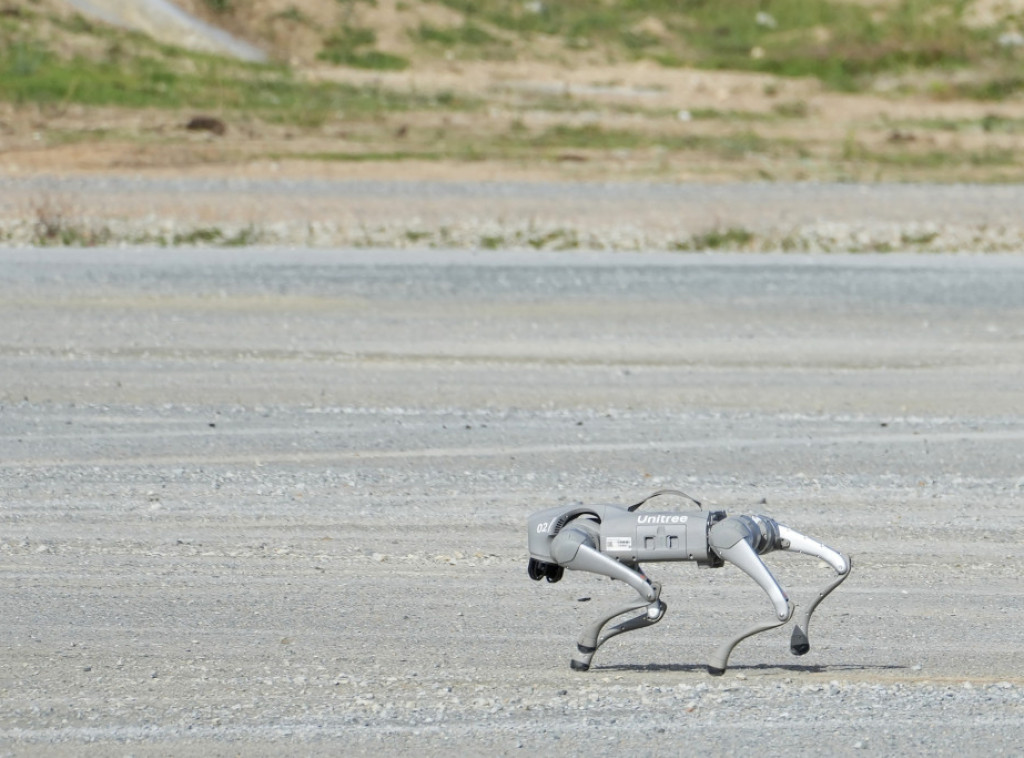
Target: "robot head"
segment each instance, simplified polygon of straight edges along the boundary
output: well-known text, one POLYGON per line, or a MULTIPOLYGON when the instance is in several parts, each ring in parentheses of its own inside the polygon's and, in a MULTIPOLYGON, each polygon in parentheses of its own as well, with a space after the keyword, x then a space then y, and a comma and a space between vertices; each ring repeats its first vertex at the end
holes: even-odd
POLYGON ((551 546, 554 539, 566 524, 578 517, 585 516, 600 522, 601 515, 596 508, 585 506, 564 506, 547 509, 531 515, 528 520, 528 547, 531 556, 528 565, 528 574, 531 579, 538 580, 545 578, 552 583, 559 581, 564 573, 564 568, 555 562, 551 552, 551 546))

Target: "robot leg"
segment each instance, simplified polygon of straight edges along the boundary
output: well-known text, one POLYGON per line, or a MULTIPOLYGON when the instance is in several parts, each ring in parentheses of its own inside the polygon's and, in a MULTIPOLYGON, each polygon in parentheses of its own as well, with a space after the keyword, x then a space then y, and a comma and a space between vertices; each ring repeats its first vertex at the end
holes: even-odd
POLYGON ((791 652, 795 655, 805 655, 810 649, 808 632, 811 615, 820 603, 849 576, 852 566, 852 560, 837 551, 782 524, 778 525, 781 549, 816 557, 827 563, 835 570, 837 577, 819 591, 815 599, 803 609, 794 627, 790 644, 791 652))
POLYGON ((620 634, 653 625, 662 619, 667 609, 666 604, 658 599, 652 602, 638 601, 611 609, 582 631, 577 643, 577 653, 570 662, 571 669, 581 671, 587 671, 598 648, 611 638, 620 634), (618 624, 601 633, 606 624, 623 613, 644 608, 642 613, 618 624))
POLYGON ((659 583, 651 582, 637 569, 612 558, 595 549, 596 539, 593 527, 586 522, 562 529, 552 543, 551 554, 558 567, 587 571, 622 581, 637 591, 642 599, 610 610, 584 629, 578 640, 577 647, 578 653, 571 661, 571 667, 575 670, 588 671, 593 656, 602 644, 616 635, 653 625, 663 618, 667 606, 659 600, 661 588, 659 583), (614 618, 624 613, 644 608, 642 614, 622 622, 602 633, 602 629, 614 618))
POLYGON ((785 624, 793 615, 794 607, 786 594, 759 556, 755 546, 762 552, 766 552, 772 548, 774 522, 760 517, 744 517, 729 517, 714 526, 709 533, 709 546, 720 558, 735 565, 751 577, 767 594, 775 610, 776 620, 757 624, 741 632, 721 645, 712 657, 708 665, 709 673, 717 676, 723 674, 732 651, 739 642, 750 636, 785 624))

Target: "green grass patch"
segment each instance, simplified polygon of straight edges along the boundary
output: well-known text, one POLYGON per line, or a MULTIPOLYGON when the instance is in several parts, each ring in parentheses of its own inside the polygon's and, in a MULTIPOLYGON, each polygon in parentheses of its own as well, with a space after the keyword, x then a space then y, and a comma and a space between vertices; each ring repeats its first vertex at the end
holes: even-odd
POLYGON ((741 249, 749 245, 756 238, 753 233, 745 229, 737 227, 731 227, 724 229, 718 229, 694 236, 691 242, 693 249, 702 250, 741 249))
POLYGON ((557 229, 528 236, 525 241, 527 245, 535 249, 552 250, 573 250, 581 247, 576 231, 569 229, 557 229))
POLYGON ((512 60, 515 56, 515 51, 509 40, 491 33, 488 29, 470 20, 458 25, 442 27, 423 22, 417 29, 410 31, 410 37, 430 54, 437 55, 442 54, 448 58, 454 56, 460 59, 501 60, 512 60))
POLYGON ((224 238, 224 234, 219 228, 213 227, 201 227, 190 231, 173 235, 171 240, 171 244, 176 245, 188 245, 219 244, 224 238))
MULTIPOLYGON (((50 19, 67 36, 63 44, 38 37, 33 24, 21 19, 16 23, 0 17, 0 99, 17 102, 70 103, 132 107, 179 107, 244 109, 264 113, 271 108, 282 112, 281 121, 293 120, 288 110, 312 112, 337 110, 339 106, 361 112, 399 107, 402 96, 372 90, 298 82, 284 65, 247 63, 159 44, 144 35, 97 24, 77 15, 50 19), (58 54, 58 50, 89 50, 88 55, 58 54)), ((405 69, 409 64, 406 59, 375 49, 376 35, 373 30, 344 25, 325 39, 321 59, 338 64, 380 70, 405 69)), ((310 20, 293 6, 274 18, 308 24, 310 20)))
POLYGON ((264 157, 273 160, 301 160, 350 163, 371 162, 400 162, 412 160, 420 160, 433 161, 458 157, 457 155, 439 151, 380 151, 358 152, 325 151, 319 152, 269 153, 264 157))
POLYGON ((944 99, 964 98, 988 101, 1002 101, 1018 95, 1024 91, 1024 75, 1015 72, 1011 72, 974 82, 948 82, 933 86, 932 95, 944 99))
POLYGON ((483 235, 479 241, 479 246, 485 250, 494 250, 499 249, 506 245, 507 242, 504 236, 496 235, 483 235))
POLYGON ((981 131, 986 133, 1001 134, 1024 134, 1024 119, 1020 118, 1007 117, 996 114, 988 114, 979 119, 934 118, 930 119, 904 119, 890 122, 892 126, 899 129, 922 129, 920 130, 960 133, 981 131))
POLYGON ((979 122, 982 131, 989 133, 1000 133, 1017 134, 1024 133, 1024 119, 1003 117, 995 114, 987 114, 979 122))
POLYGON ((215 13, 220 14, 226 13, 234 9, 234 3, 230 0, 204 0, 204 4, 215 13))
POLYGON ((733 134, 715 135, 686 135, 658 142, 669 149, 688 150, 697 150, 725 160, 737 160, 753 155, 800 155, 802 148, 786 140, 765 138, 751 131, 746 131, 733 134))
POLYGON ((272 20, 279 21, 283 21, 298 24, 312 28, 316 28, 316 22, 306 14, 293 5, 274 15, 272 20))
POLYGON ((775 104, 772 109, 773 113, 782 118, 791 119, 802 119, 807 118, 810 114, 810 110, 809 106, 806 102, 802 101, 792 101, 775 104))
POLYGON ((372 29, 352 27, 344 25, 324 41, 324 47, 318 54, 317 58, 331 63, 359 68, 378 70, 402 70, 408 67, 409 61, 403 57, 380 51, 373 48, 376 43, 376 34, 372 29))
POLYGON ((467 45, 478 46, 491 44, 495 42, 496 38, 481 27, 471 22, 453 27, 438 27, 428 24, 421 24, 414 36, 420 41, 447 46, 467 45))
POLYGON ((510 147, 553 150, 563 150, 568 149, 601 151, 658 148, 675 151, 697 150, 728 159, 736 159, 752 154, 765 154, 790 151, 796 149, 783 140, 765 138, 751 131, 743 131, 730 134, 714 135, 686 134, 662 134, 652 135, 637 131, 604 128, 595 124, 578 126, 566 125, 556 125, 536 134, 523 133, 517 130, 506 133, 498 143, 510 147))
POLYGON ((978 150, 912 150, 897 148, 886 150, 873 150, 848 140, 844 146, 842 156, 845 161, 870 166, 904 169, 927 170, 931 172, 939 172, 943 170, 971 168, 1002 168, 1013 169, 1019 165, 1018 152, 1010 148, 988 147, 978 150))
POLYGON ((163 108, 245 112, 271 123, 317 126, 339 113, 357 117, 409 110, 466 109, 477 107, 475 102, 447 92, 440 95, 401 93, 376 85, 357 86, 341 83, 314 83, 298 81, 285 66, 253 64, 157 46, 134 35, 106 33, 108 43, 104 54, 97 58, 62 58, 38 40, 0 38, 0 100, 9 102, 64 105, 111 106, 130 108, 163 108))
POLYGON ((875 75, 929 69, 951 70, 1002 57, 1008 72, 974 86, 956 85, 973 97, 1003 99, 1022 90, 1018 51, 997 48, 994 30, 973 30, 960 23, 965 4, 959 0, 903 0, 882 6, 830 0, 732 0, 723 3, 706 0, 626 0, 618 3, 595 0, 524 1, 520 0, 440 0, 464 15, 468 22, 485 24, 528 39, 540 35, 561 39, 567 49, 605 48, 611 57, 649 58, 670 66, 691 65, 705 68, 756 71, 781 75, 817 77, 834 89, 853 91, 866 87, 875 75))
POLYGON ((650 142, 641 134, 624 130, 606 129, 597 125, 576 126, 559 124, 534 135, 524 135, 514 141, 534 148, 577 149, 595 149, 599 150, 626 149, 648 146, 650 142))
POLYGON ((223 230, 217 227, 201 227, 182 233, 174 234, 167 242, 173 246, 186 245, 199 245, 229 247, 240 247, 255 244, 260 241, 260 235, 254 227, 249 225, 230 235, 226 234, 223 230))
POLYGON ((737 161, 755 154, 771 156, 802 156, 802 147, 785 140, 764 138, 750 132, 719 135, 664 135, 654 136, 626 130, 607 130, 597 126, 576 126, 558 125, 539 133, 531 133, 516 129, 493 135, 483 134, 454 135, 434 141, 420 149, 349 151, 326 151, 266 154, 266 159, 294 159, 353 163, 381 161, 397 162, 415 160, 432 161, 443 160, 474 161, 491 159, 500 160, 567 160, 566 155, 579 151, 579 160, 588 160, 591 153, 597 156, 619 150, 659 149, 669 151, 693 151, 722 160, 737 161))

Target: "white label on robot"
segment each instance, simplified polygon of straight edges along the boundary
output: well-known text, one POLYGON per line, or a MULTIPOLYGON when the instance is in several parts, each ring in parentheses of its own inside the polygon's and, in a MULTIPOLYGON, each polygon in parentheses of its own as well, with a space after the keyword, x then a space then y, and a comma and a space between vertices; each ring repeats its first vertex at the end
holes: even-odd
POLYGON ((639 515, 637 518, 637 524, 683 524, 687 522, 687 516, 683 515, 655 514, 649 515, 639 515))
POLYGON ((612 551, 623 550, 631 550, 632 546, 632 538, 628 537, 606 537, 606 550, 612 551))

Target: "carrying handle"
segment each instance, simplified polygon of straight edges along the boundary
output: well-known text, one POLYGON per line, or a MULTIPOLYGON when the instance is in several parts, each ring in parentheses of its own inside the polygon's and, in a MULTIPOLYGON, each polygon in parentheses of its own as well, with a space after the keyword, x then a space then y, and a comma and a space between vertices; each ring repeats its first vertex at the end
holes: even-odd
POLYGON ((628 507, 626 511, 634 512, 650 500, 656 497, 664 495, 676 495, 688 499, 694 503, 702 510, 703 508, 701 502, 684 492, 674 489, 661 489, 649 495, 645 498, 637 503, 628 507))

